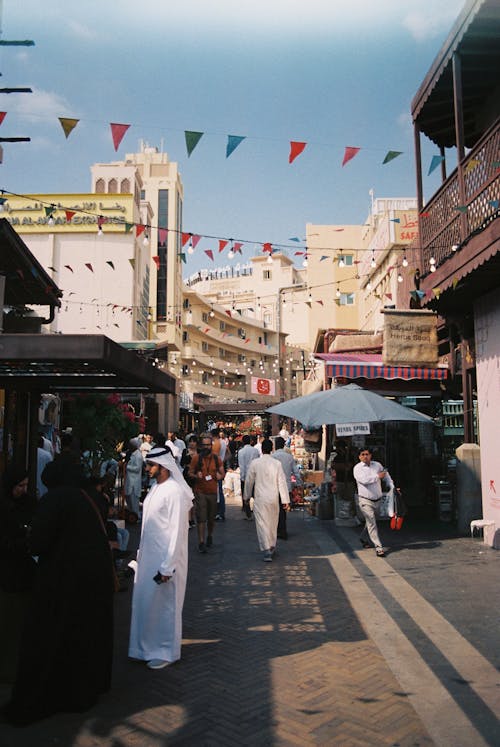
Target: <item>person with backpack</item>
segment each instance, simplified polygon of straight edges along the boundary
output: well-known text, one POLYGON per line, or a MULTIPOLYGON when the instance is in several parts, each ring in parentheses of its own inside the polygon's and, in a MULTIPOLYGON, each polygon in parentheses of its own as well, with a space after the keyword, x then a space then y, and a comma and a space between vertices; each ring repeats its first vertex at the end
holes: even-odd
POLYGON ((201 437, 201 448, 199 454, 193 457, 189 466, 189 475, 192 479, 195 498, 195 507, 198 536, 198 549, 200 553, 205 553, 213 544, 213 533, 217 511, 218 481, 223 479, 225 475, 224 467, 221 458, 212 451, 213 441, 211 433, 204 433, 201 437))

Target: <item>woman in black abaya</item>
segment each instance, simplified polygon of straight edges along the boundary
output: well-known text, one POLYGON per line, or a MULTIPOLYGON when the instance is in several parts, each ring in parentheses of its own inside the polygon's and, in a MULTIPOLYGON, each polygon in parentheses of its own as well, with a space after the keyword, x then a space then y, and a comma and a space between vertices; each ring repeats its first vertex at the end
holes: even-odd
POLYGON ((21 725, 30 723, 60 711, 85 711, 96 703, 100 695, 110 689, 112 659, 114 574, 108 540, 101 519, 93 502, 81 489, 81 474, 77 466, 56 458, 44 471, 43 480, 50 489, 41 500, 32 524, 29 550, 39 558, 32 603, 23 633, 19 665, 10 701, 3 709, 4 717, 13 724, 21 725))

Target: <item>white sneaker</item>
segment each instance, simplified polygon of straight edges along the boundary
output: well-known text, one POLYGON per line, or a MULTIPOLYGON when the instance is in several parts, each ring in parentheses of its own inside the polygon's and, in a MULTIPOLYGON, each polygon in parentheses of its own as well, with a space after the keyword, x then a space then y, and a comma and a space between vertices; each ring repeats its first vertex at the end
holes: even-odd
POLYGON ((154 659, 147 662, 147 666, 148 668, 156 670, 157 669, 161 669, 167 667, 170 663, 169 661, 157 659, 154 659))

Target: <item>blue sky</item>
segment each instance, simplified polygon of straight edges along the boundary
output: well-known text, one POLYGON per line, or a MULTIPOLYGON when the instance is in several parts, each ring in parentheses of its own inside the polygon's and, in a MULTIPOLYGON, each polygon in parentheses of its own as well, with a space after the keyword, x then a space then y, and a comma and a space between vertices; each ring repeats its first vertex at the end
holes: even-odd
MULTIPOLYGON (((378 197, 415 196, 415 175, 410 103, 465 0, 320 0, 140 0, 51 0, 47 3, 31 0, 3 0, 2 39, 34 39, 36 47, 0 49, 2 86, 32 86, 34 94, 2 95, 0 111, 7 111, 0 135, 32 137, 30 144, 6 144, 0 172, 0 188, 17 193, 89 191, 91 163, 117 160, 138 149, 139 140, 161 147, 179 164, 185 191, 184 231, 244 241, 244 258, 251 256, 263 241, 289 245, 291 237, 304 237, 306 223, 363 223, 370 207, 369 189, 378 197), (113 150, 109 122, 131 124, 117 153, 113 150), (184 130, 205 132, 197 147, 187 158, 184 130), (66 141, 57 117, 78 117, 79 124, 66 141), (309 143, 304 152, 290 165, 288 161, 290 139, 309 143), (224 152, 228 134, 247 137, 227 160, 224 152), (345 166, 341 166, 345 146, 361 147, 359 154, 345 166), (388 149, 404 153, 389 164, 381 165, 388 149)), ((210 263, 203 250, 217 248, 217 241, 203 239, 185 267, 186 275, 210 263)), ((437 147, 423 139, 424 174, 437 147)), ((426 197, 436 191, 437 171, 423 183, 426 197)))

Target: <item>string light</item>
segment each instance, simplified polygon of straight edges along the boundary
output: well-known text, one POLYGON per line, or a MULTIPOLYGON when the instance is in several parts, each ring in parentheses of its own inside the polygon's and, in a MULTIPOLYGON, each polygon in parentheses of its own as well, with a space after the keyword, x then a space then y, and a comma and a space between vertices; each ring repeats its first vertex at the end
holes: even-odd
POLYGON ((397 281, 400 283, 404 282, 403 281, 403 277, 399 271, 397 278, 397 281))
POLYGON ((341 268, 345 267, 345 263, 343 255, 339 255, 338 264, 339 268, 341 268))
POLYGON ((370 263, 370 267, 373 268, 377 267, 376 266, 376 263, 374 250, 372 250, 372 258, 370 263))
POLYGON ((408 261, 405 254, 402 261, 402 266, 406 268, 408 265, 408 261))
POLYGON ((340 289, 337 283, 336 295, 335 293, 336 297, 336 298, 340 298, 341 294, 340 289))

